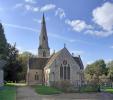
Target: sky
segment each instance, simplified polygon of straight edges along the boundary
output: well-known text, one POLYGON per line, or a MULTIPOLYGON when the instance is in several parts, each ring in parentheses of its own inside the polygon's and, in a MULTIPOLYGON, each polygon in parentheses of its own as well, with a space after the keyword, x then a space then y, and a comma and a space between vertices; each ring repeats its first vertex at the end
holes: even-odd
POLYGON ((41 28, 41 24, 43 13, 44 12, 46 22, 46 26, 48 38, 49 45, 51 54, 52 54, 54 49, 56 52, 64 48, 64 42, 66 45, 66 47, 70 53, 74 53, 75 58, 79 54, 83 62, 85 68, 86 64, 90 64, 96 61, 96 60, 103 59, 106 63, 109 61, 113 60, 113 0, 9 0, 0 0, 0 19, 5 31, 5 35, 9 43, 14 44, 16 41, 17 48, 19 49, 19 53, 21 53, 25 51, 28 51, 36 55, 38 54, 39 39, 41 28))

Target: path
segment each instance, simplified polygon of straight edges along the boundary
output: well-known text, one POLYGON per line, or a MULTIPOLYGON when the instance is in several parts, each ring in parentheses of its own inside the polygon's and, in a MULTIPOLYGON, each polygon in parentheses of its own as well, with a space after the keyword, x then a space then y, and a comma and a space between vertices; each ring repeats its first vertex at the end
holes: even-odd
POLYGON ((64 93, 60 94, 48 95, 41 95, 36 93, 34 88, 29 86, 18 86, 16 87, 17 89, 17 100, 113 100, 113 94, 110 93, 105 91, 106 92, 94 92, 80 93, 64 93))

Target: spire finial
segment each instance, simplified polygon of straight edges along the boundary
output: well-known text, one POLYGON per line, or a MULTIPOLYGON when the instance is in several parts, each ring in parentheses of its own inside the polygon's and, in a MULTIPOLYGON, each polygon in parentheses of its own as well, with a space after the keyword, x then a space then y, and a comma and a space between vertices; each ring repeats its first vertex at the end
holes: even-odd
POLYGON ((64 48, 66 44, 64 42, 64 48))

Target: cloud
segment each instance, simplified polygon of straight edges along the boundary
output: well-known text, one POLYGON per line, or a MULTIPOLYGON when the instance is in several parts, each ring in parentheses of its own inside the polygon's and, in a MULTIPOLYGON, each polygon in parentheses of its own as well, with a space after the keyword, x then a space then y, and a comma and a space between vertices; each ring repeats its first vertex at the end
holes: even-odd
POLYGON ((12 8, 12 9, 21 7, 23 4, 17 4, 13 7, 12 8))
POLYGON ((0 8, 0 10, 3 10, 3 8, 0 8))
POLYGON ((36 55, 38 54, 38 51, 36 50, 26 50, 36 55))
POLYGON ((45 17, 45 20, 49 20, 48 16, 46 19, 45 17))
POLYGON ((89 64, 89 65, 93 63, 93 61, 88 62, 86 63, 89 64))
POLYGON ((62 8, 58 8, 55 13, 55 16, 59 14, 60 15, 60 19, 64 18, 62 17, 66 17, 66 16, 63 9, 62 8))
POLYGON ((34 31, 39 32, 41 32, 39 30, 33 29, 32 28, 24 27, 16 25, 10 24, 2 23, 3 25, 15 27, 25 29, 34 31))
POLYGON ((32 7, 29 5, 25 5, 26 10, 31 10, 35 12, 39 11, 39 7, 32 7))
POLYGON ((31 3, 35 3, 34 4, 36 3, 35 0, 25 0, 25 2, 29 3, 27 2, 31 3))
POLYGON ((91 20, 94 22, 104 29, 104 30, 111 31, 113 28, 113 3, 108 2, 104 3, 101 7, 96 7, 98 8, 94 9, 92 13, 94 18, 91 20))
POLYGON ((65 22, 66 23, 72 26, 73 28, 73 30, 80 32, 81 31, 85 29, 85 28, 89 29, 93 29, 93 26, 85 24, 85 22, 84 21, 76 20, 71 21, 67 19, 65 22))
POLYGON ((82 51, 70 51, 71 55, 72 53, 77 54, 82 54, 84 52, 82 51))
POLYGON ((106 31, 108 32, 102 31, 96 31, 92 30, 88 30, 83 33, 85 34, 89 34, 98 36, 102 37, 106 37, 112 34, 113 34, 113 31, 106 31))
POLYGON ((19 50, 23 50, 23 48, 18 46, 16 48, 19 50))
POLYGON ((81 57, 81 60, 83 60, 83 57, 81 57))
POLYGON ((66 29, 69 31, 71 28, 66 29))
POLYGON ((39 23, 41 23, 43 21, 35 18, 32 20, 35 21, 39 23))
POLYGON ((53 9, 57 6, 52 4, 48 4, 41 8, 41 11, 46 11, 52 9, 53 9))
POLYGON ((113 59, 109 58, 111 59, 104 60, 106 64, 109 62, 111 62, 113 59))
MULTIPOLYGON (((54 37, 60 39, 62 39, 70 41, 71 40, 81 42, 90 44, 97 45, 96 43, 93 43, 80 40, 75 40, 61 36, 56 34, 48 33, 49 36, 54 37)), ((24 27, 16 25, 4 23, 1 23, 4 25, 18 28, 25 29, 38 32, 40 33, 40 31, 38 30, 26 27, 24 27)))
POLYGON ((26 10, 31 10, 31 6, 29 5, 25 5, 26 10))
POLYGON ((68 40, 72 42, 76 40, 68 40))
POLYGON ((32 10, 36 12, 37 11, 39 11, 39 7, 34 8, 32 10))
POLYGON ((54 52, 54 50, 55 50, 55 53, 59 51, 57 50, 56 49, 50 49, 50 54, 53 54, 54 52))
POLYGON ((113 46, 110 46, 110 48, 113 48, 113 46))

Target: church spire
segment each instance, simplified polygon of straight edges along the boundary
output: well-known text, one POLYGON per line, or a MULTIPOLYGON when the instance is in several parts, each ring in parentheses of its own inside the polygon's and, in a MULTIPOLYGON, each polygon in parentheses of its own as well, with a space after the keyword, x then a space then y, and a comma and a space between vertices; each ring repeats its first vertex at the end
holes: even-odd
MULTIPOLYGON (((45 21, 44 13, 43 14, 42 22, 41 23, 42 25, 41 25, 41 33, 40 33, 40 38, 39 38, 39 48, 38 48, 38 55, 39 57, 44 57, 40 55, 43 55, 43 52, 42 52, 44 50, 45 52, 44 52, 45 54, 44 55, 47 55, 47 52, 48 52, 48 55, 50 55, 50 49, 48 43, 47 31, 46 31, 46 22, 45 21), (48 51, 46 52, 46 51, 48 51), (42 54, 41 54, 42 53, 42 54)), ((46 56, 47 57, 47 56, 46 56)))

